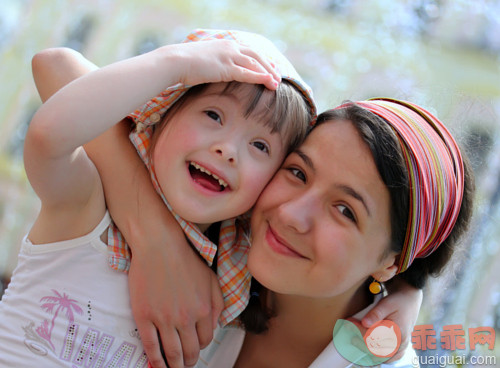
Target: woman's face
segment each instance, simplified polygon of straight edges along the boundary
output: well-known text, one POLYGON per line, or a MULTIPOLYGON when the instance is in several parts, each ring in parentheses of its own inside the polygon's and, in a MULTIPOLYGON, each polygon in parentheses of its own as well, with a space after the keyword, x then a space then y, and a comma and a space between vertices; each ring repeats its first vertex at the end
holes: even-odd
POLYGON ((383 256, 389 245, 390 237, 389 192, 380 177, 369 149, 350 122, 342 120, 322 124, 313 130, 299 150, 289 155, 282 167, 261 195, 254 209, 252 220, 252 245, 249 255, 248 265, 253 276, 267 288, 279 293, 313 297, 332 297, 358 288, 370 275, 383 280, 392 277, 397 268, 394 264, 395 254, 383 256))

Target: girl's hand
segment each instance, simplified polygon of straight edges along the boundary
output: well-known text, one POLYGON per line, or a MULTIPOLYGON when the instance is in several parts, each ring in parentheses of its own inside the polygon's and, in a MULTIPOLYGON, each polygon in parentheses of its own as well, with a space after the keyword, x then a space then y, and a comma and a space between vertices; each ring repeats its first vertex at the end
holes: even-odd
POLYGON ((401 331, 401 337, 402 341, 398 353, 391 358, 389 362, 400 359, 403 355, 405 350, 411 339, 411 333, 418 317, 423 295, 422 290, 415 288, 398 278, 394 278, 391 282, 389 295, 383 298, 361 321, 363 327, 368 328, 380 320, 386 319, 395 322, 399 327, 401 331))
POLYGON ((171 70, 173 74, 178 75, 181 83, 191 86, 203 83, 236 81, 254 84, 264 84, 268 89, 275 90, 281 81, 281 76, 272 63, 256 51, 235 41, 219 39, 178 44, 166 46, 157 50, 165 53, 165 57, 177 59, 175 64, 176 70, 171 70))

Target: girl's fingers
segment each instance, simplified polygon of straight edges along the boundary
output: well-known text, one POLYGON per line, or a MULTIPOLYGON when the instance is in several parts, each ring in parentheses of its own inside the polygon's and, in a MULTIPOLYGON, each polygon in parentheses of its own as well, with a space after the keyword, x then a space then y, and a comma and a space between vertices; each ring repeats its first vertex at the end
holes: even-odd
POLYGON ((268 73, 256 72, 244 67, 235 67, 235 70, 233 74, 231 79, 234 80, 245 83, 258 84, 263 84, 267 88, 271 90, 275 90, 278 86, 278 82, 268 73))
MULTIPOLYGON (((252 57, 244 55, 240 55, 239 57, 235 58, 234 62, 237 66, 247 70, 261 75, 263 79, 267 81, 272 82, 269 86, 266 83, 266 87, 274 86, 280 83, 281 81, 280 77, 277 75, 276 71, 272 70, 272 72, 268 69, 258 60, 252 57)), ((269 89, 274 89, 277 87, 272 87, 269 89)), ((271 64, 268 64, 269 69, 271 64)))
POLYGON ((259 53, 250 48, 242 47, 241 51, 245 55, 254 60, 256 60, 259 66, 263 67, 266 72, 270 73, 277 82, 281 82, 281 75, 279 71, 276 67, 274 63, 273 63, 266 57, 261 56, 259 53))

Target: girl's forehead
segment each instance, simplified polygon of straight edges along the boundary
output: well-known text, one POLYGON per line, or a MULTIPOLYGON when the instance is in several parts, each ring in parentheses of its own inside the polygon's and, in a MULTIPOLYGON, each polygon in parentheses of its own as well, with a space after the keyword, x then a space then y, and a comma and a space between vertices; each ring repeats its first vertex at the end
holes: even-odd
POLYGON ((230 83, 226 82, 220 82, 218 83, 210 83, 205 90, 203 94, 226 95, 232 95, 247 99, 251 98, 252 96, 258 88, 257 85, 245 83, 234 82, 230 83))

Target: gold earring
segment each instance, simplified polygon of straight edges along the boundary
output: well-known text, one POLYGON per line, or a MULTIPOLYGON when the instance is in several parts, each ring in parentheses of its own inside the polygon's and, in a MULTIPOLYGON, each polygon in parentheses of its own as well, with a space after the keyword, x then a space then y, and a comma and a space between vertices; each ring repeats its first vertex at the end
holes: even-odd
POLYGON ((381 283, 374 279, 372 283, 369 285, 369 289, 371 293, 375 295, 380 293, 382 291, 382 287, 381 283))

